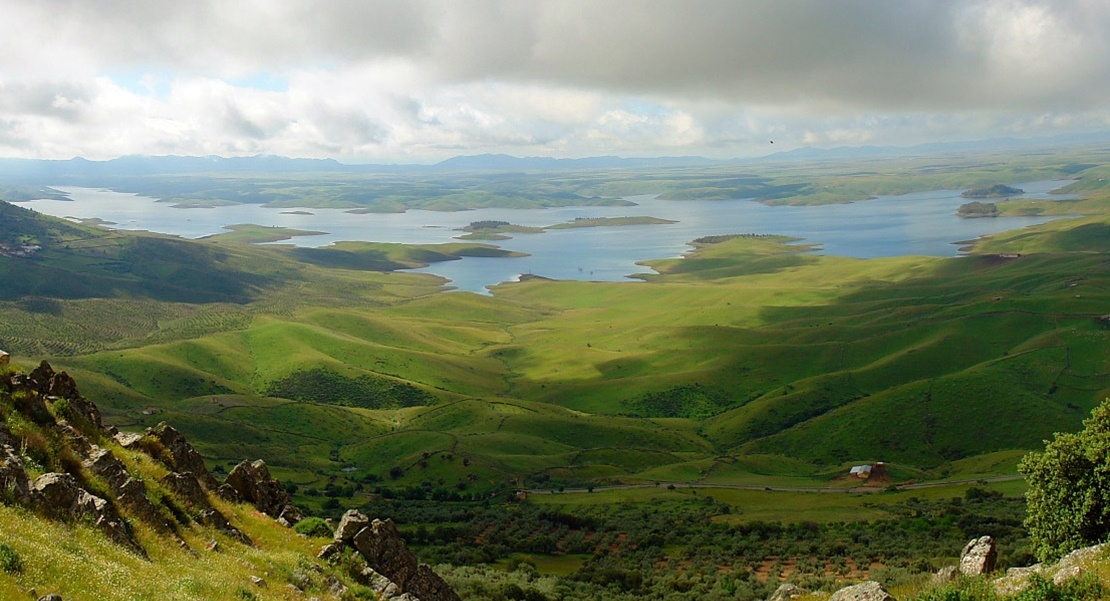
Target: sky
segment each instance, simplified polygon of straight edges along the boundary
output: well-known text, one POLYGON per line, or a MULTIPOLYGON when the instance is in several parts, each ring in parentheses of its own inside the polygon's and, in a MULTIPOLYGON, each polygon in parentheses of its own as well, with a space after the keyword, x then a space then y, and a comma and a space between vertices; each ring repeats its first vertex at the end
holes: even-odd
POLYGON ((1110 0, 153 0, 0 0, 0 157, 103 160, 128 155, 249 156, 261 154, 334 159, 347 163, 429 163, 454 156, 490 153, 568 158, 604 155, 746 157, 799 148, 930 143, 1110 131, 1110 0))

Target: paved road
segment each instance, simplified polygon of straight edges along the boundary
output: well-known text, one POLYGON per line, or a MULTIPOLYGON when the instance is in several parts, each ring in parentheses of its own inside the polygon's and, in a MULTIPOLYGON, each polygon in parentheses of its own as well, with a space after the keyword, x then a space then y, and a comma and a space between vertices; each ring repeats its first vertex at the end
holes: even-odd
MULTIPOLYGON (((678 489, 683 488, 713 489, 756 490, 783 492, 826 493, 833 494, 859 494, 885 492, 887 487, 872 487, 860 486, 848 488, 828 487, 801 487, 703 483, 693 482, 659 482, 661 483, 600 486, 593 487, 592 492, 646 488, 678 489)), ((897 490, 911 490, 971 484, 982 482, 999 482, 1021 480, 1024 476, 1016 475, 973 479, 912 483, 895 485, 897 490)), ((561 491, 554 489, 526 489, 527 494, 590 493, 589 488, 567 488, 561 491)))

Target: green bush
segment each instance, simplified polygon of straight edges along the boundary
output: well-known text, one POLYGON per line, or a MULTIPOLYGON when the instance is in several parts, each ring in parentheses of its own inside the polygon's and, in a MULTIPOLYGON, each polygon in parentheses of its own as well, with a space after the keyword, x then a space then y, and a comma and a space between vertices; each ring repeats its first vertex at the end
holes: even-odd
POLYGON ((1029 532, 1034 553, 1042 561, 1054 560, 1073 550, 1105 541, 1110 533, 1110 398, 1092 412, 1079 433, 1057 433, 1041 453, 1031 453, 1023 458, 1018 468, 1028 481, 1026 526, 1029 532))
POLYGON ((324 519, 317 517, 310 517, 297 522, 293 529, 298 533, 306 536, 315 537, 331 537, 333 532, 324 519))
POLYGON ((22 561, 18 553, 11 547, 0 542, 0 570, 8 574, 15 575, 21 574, 23 569, 22 561))

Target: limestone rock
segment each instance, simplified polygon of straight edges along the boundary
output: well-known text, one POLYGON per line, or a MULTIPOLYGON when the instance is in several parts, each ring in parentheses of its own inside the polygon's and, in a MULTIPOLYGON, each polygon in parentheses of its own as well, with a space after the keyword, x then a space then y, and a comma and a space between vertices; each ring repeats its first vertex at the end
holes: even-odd
POLYGON ((1054 584, 1061 585, 1070 580, 1082 576, 1084 569, 1079 565, 1071 565, 1061 569, 1054 574, 1052 579, 1054 584))
POLYGON ((292 504, 288 494, 278 481, 272 478, 264 461, 260 460, 252 462, 243 460, 227 476, 224 483, 236 491, 241 499, 252 504, 264 513, 276 519, 284 519, 290 523, 295 523, 304 517, 292 504))
POLYGON ((160 512, 146 496, 146 487, 143 482, 132 477, 124 464, 109 450, 92 445, 91 451, 83 464, 93 473, 105 481, 116 495, 119 504, 141 520, 164 533, 172 532, 172 528, 160 512))
POLYGON ((8 427, 6 422, 2 416, 0 416, 0 446, 9 445, 18 453, 22 448, 22 441, 12 433, 8 427))
POLYGON ((946 584, 955 581, 958 577, 960 572, 958 566, 947 566, 940 569, 934 576, 933 580, 935 584, 940 585, 946 584))
POLYGON ((997 560, 997 552, 994 540, 991 536, 984 536, 968 542, 961 555, 960 572, 965 575, 972 576, 977 576, 991 573, 995 568, 997 560))
POLYGON ((890 595, 880 583, 873 581, 868 581, 863 583, 841 589, 834 593, 829 599, 829 601, 894 601, 894 597, 890 595))
POLYGON ((7 351, 0 350, 0 368, 8 366, 10 363, 11 356, 7 351))
POLYGON ((327 561, 334 557, 342 551, 342 545, 331 543, 333 544, 328 544, 322 547, 316 556, 319 559, 327 561))
POLYGON ((54 426, 54 430, 62 436, 78 454, 81 458, 87 458, 90 454, 92 450, 92 446, 87 437, 71 425, 68 421, 63 419, 58 421, 54 426))
POLYGON ((392 521, 373 520, 370 525, 360 530, 353 539, 353 544, 374 572, 396 585, 398 592, 418 597, 422 601, 459 601, 457 594, 433 571, 427 565, 420 565, 414 554, 408 549, 392 521))
POLYGON ((808 592, 791 583, 785 583, 780 585, 768 599, 768 601, 787 601, 807 594, 808 592))
POLYGON ((216 493, 219 497, 233 503, 242 503, 244 501, 235 488, 226 483, 224 483, 217 488, 216 493))
POLYGON ((60 595, 56 594, 50 594, 39 597, 37 601, 63 601, 63 599, 60 595))
POLYGON ((162 483, 187 504, 197 509, 211 509, 211 503, 197 478, 191 473, 172 472, 161 478, 162 483))
POLYGON ((21 458, 16 448, 4 443, 0 448, 0 490, 11 491, 12 501, 22 505, 28 504, 31 499, 31 483, 21 458))
POLYGON ((370 525, 370 519, 355 509, 349 509, 342 517, 339 524, 336 529, 334 536, 335 543, 350 544, 356 534, 364 528, 370 525))
POLYGON ((79 487, 74 478, 69 474, 47 473, 35 480, 31 487, 31 495, 34 503, 49 517, 63 521, 80 520, 87 520, 117 543, 127 547, 144 556, 146 552, 132 537, 129 525, 119 514, 115 507, 104 499, 91 494, 79 487))
POLYGON ((131 450, 138 450, 138 445, 142 439, 142 435, 137 433, 119 432, 113 435, 114 440, 124 448, 131 450))
POLYGON ((361 530, 353 540, 354 546, 374 570, 401 586, 416 574, 418 559, 407 547, 392 521, 373 520, 371 525, 361 530))
POLYGON ((203 488, 207 490, 216 490, 218 484, 208 471, 201 456, 181 433, 167 423, 163 422, 153 428, 149 429, 147 433, 157 439, 169 453, 171 461, 168 467, 177 472, 191 472, 203 488))

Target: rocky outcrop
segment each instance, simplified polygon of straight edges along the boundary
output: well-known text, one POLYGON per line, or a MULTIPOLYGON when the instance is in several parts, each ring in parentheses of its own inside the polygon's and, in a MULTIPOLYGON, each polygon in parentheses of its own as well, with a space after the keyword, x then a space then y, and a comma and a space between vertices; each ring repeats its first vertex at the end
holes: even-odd
POLYGON ((62 521, 87 521, 107 535, 111 540, 145 556, 145 551, 133 538, 129 526, 113 505, 106 500, 88 492, 79 486, 74 478, 70 474, 47 473, 36 479, 31 486, 32 503, 38 507, 44 515, 62 521))
POLYGON ((969 541, 963 550, 959 566, 960 573, 969 576, 976 576, 988 574, 994 571, 998 556, 994 539, 988 535, 969 541))
POLYGON ((46 361, 42 361, 40 365, 28 375, 28 379, 42 399, 65 399, 73 415, 78 416, 86 421, 98 431, 103 429, 102 419, 99 411, 95 404, 82 396, 79 391, 75 380, 65 372, 56 372, 46 361))
POLYGON ((363 529, 371 525, 370 519, 357 510, 351 509, 346 512, 342 517, 336 529, 334 536, 335 542, 339 544, 352 544, 355 536, 363 529))
POLYGON ((8 501, 23 505, 29 504, 31 497, 31 482, 16 448, 5 443, 0 448, 0 494, 10 495, 10 499, 5 496, 4 501, 8 501))
POLYGON ((154 504, 147 498, 145 483, 132 477, 124 464, 109 450, 94 446, 83 464, 95 475, 105 481, 116 495, 117 500, 121 506, 134 516, 163 533, 173 532, 173 528, 154 504))
POLYGON ((170 457, 155 457, 167 461, 167 466, 173 471, 181 473, 191 473, 205 490, 216 491, 218 484, 208 471, 201 456, 182 434, 167 423, 163 422, 147 431, 147 435, 159 441, 170 457))
POLYGON ((993 580, 994 589, 999 595, 1006 596, 1014 595, 1022 591, 1027 587, 1032 576, 1036 575, 1050 580, 1055 584, 1060 585, 1074 578, 1082 576, 1096 559, 1101 556, 1110 543, 1105 543, 1100 545, 1079 549, 1062 558, 1054 564, 1046 566, 1042 564, 1036 564, 1032 566, 1012 568, 1008 569, 1005 576, 993 580))
MULTIPOLYGON (((278 481, 272 478, 264 461, 258 460, 251 462, 243 460, 227 476, 224 484, 234 490, 238 499, 252 504, 262 512, 289 526, 301 520, 303 516, 292 503, 288 494, 278 481)), ((225 498, 231 497, 230 492, 225 490, 225 498)))
POLYGON ((397 601, 458 601, 460 597, 428 566, 420 563, 405 543, 392 521, 371 520, 355 510, 349 510, 342 518, 334 536, 335 542, 326 546, 321 552, 321 557, 335 556, 343 545, 353 546, 367 563, 367 568, 363 569, 359 577, 360 582, 377 592, 382 598, 397 601))
POLYGON ((212 505, 207 494, 196 477, 191 473, 171 472, 162 478, 161 483, 170 490, 196 512, 197 519, 202 523, 223 532, 245 544, 252 544, 249 538, 231 524, 227 517, 212 505))
POLYGON ((767 601, 788 601, 808 594, 809 592, 791 583, 785 583, 780 585, 768 599, 767 601))
POLYGON ((834 593, 829 599, 829 601, 895 601, 895 599, 880 583, 872 581, 868 581, 863 583, 841 589, 834 593))

